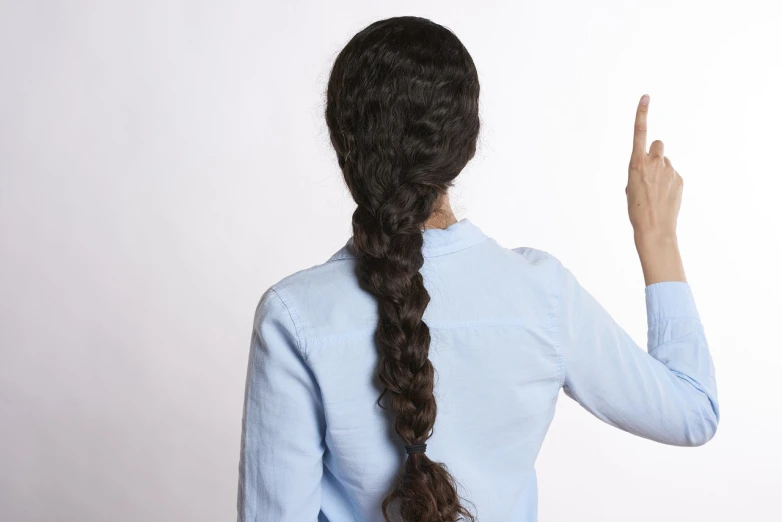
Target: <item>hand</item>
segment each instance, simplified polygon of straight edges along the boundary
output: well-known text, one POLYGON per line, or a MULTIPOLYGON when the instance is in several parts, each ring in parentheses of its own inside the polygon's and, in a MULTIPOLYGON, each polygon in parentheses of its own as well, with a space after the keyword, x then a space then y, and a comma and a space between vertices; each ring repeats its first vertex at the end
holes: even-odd
POLYGON ((635 240, 644 275, 645 285, 668 281, 687 281, 679 250, 676 235, 676 224, 681 202, 683 183, 681 176, 673 168, 669 159, 663 155, 663 143, 658 140, 653 142, 647 154, 646 149, 647 119, 649 97, 645 95, 639 103, 636 116, 633 148, 629 166, 628 181, 625 192, 627 196, 629 217, 634 230, 635 240))
POLYGON ((636 242, 676 240, 676 224, 681 202, 683 179, 673 167, 669 159, 664 156, 664 146, 662 141, 657 140, 652 143, 648 153, 646 152, 647 118, 649 103, 649 95, 644 95, 638 105, 635 123, 633 148, 628 171, 628 182, 625 190, 627 197, 629 217, 635 233, 636 242))

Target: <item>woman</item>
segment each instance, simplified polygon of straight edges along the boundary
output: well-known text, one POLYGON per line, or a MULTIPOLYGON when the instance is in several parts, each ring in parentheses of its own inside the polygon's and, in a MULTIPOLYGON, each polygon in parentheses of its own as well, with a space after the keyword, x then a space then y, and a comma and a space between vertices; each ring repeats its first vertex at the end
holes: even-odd
POLYGON ((537 520, 535 459, 551 421, 560 389, 604 422, 642 437, 676 446, 701 446, 714 436, 719 418, 714 370, 703 329, 678 251, 675 228, 683 184, 657 140, 646 150, 647 95, 639 102, 626 195, 644 276, 648 324, 648 352, 641 349, 553 255, 530 247, 504 248, 467 218, 457 220, 449 207, 448 190, 475 152, 479 127, 479 84, 475 64, 457 37, 446 28, 419 17, 397 17, 375 22, 354 36, 335 61, 327 89, 326 121, 344 178, 357 207, 352 216, 353 236, 325 262, 284 278, 263 293, 255 315, 244 408, 238 507, 239 521, 301 522, 306 521, 504 522, 537 520))

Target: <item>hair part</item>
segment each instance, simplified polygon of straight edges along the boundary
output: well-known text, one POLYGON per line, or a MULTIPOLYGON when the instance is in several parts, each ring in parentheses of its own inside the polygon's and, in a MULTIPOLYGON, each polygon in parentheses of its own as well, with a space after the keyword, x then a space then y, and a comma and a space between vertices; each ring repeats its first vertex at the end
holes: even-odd
MULTIPOLYGON (((356 274, 361 287, 376 296, 379 319, 374 338, 379 352, 376 376, 384 388, 376 403, 394 414, 396 432, 405 445, 422 444, 432 435, 437 413, 434 391, 434 367, 429 359, 430 331, 422 316, 430 300, 420 270, 425 260, 422 253, 424 224, 437 210, 437 203, 475 153, 480 125, 478 113, 479 85, 476 68, 469 53, 452 31, 427 19, 413 16, 400 16, 374 22, 355 35, 336 58, 328 81, 325 117, 344 180, 357 206, 352 217, 353 238, 352 247, 356 255, 356 274)), ((444 463, 432 461, 425 453, 408 454, 392 489, 383 500, 381 508, 386 522, 391 522, 387 512, 389 504, 398 499, 403 522, 439 522, 474 521, 474 516, 464 507, 457 491, 457 484, 444 463)))

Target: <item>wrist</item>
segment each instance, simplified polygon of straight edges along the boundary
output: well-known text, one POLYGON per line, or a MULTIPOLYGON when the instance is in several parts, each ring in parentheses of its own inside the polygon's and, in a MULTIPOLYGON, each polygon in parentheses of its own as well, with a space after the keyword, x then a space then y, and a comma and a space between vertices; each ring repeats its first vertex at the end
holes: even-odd
POLYGON ((651 235, 636 235, 636 246, 643 272, 646 285, 666 281, 680 281, 687 282, 675 234, 653 234, 651 235))
POLYGON ((634 231, 634 238, 637 249, 648 249, 659 250, 660 248, 673 247, 678 247, 678 239, 675 232, 645 231, 634 231))

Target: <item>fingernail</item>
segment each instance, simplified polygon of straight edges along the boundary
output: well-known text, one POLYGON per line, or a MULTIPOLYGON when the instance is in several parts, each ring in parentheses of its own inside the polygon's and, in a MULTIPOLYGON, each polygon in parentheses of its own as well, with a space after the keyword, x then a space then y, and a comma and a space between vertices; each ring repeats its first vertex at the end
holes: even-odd
POLYGON ((649 104, 649 100, 650 98, 648 94, 646 94, 642 96, 641 101, 641 105, 647 105, 649 104))

